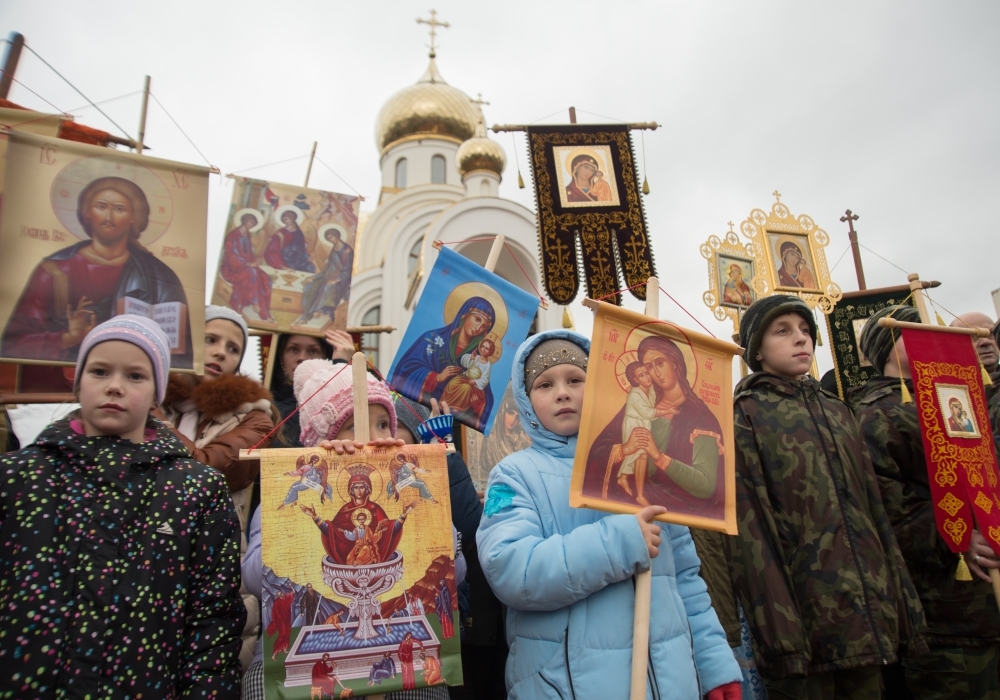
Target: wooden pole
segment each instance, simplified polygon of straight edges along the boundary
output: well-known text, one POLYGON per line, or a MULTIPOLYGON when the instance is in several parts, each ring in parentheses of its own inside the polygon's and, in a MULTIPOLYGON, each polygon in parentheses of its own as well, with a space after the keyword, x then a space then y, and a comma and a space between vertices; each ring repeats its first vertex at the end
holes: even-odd
POLYGON ((311 174, 311 171, 314 161, 318 143, 314 140, 311 151, 307 168, 307 172, 305 178, 304 186, 308 187, 311 174))
POLYGON ((144 85, 142 95, 139 128, 135 146, 136 153, 141 155, 143 150, 146 121, 151 77, 147 75, 144 80, 144 85))
MULTIPOLYGON (((495 133, 506 132, 522 132, 528 130, 528 125, 499 124, 495 124, 489 129, 495 133)), ((657 122, 638 122, 625 124, 631 130, 656 130, 659 126, 657 122)))
POLYGON ((919 313, 922 325, 931 323, 929 314, 924 300, 923 285, 920 281, 918 273, 910 273, 907 278, 910 283, 910 287, 915 305, 919 313))
POLYGON ((484 267, 488 271, 492 272, 494 271, 500 255, 504 247, 505 237, 503 234, 497 234, 493 242, 491 249, 484 267))
POLYGON ((857 234, 853 226, 853 222, 859 219, 858 215, 852 213, 851 209, 847 209, 844 216, 840 220, 848 223, 849 229, 849 238, 852 250, 859 288, 859 290, 866 290, 866 285, 857 234))
POLYGON ((25 42, 23 35, 17 32, 11 32, 8 38, 8 43, 4 55, 2 68, 3 72, 0 76, 0 98, 6 99, 11 88, 21 52, 25 42))
POLYGON ((576 111, 574 106, 569 106, 569 120, 570 124, 576 124, 577 122, 576 111))
MULTIPOLYGON (((636 574, 631 679, 629 700, 645 700, 647 693, 647 679, 649 644, 649 629, 652 573, 650 569, 636 574)), ((651 277, 647 280, 645 316, 659 319, 659 286, 657 277, 651 277)))
POLYGON ((367 443, 370 439, 368 398, 367 391, 367 363, 364 353, 357 352, 353 355, 352 362, 354 414, 354 440, 358 442, 367 443))

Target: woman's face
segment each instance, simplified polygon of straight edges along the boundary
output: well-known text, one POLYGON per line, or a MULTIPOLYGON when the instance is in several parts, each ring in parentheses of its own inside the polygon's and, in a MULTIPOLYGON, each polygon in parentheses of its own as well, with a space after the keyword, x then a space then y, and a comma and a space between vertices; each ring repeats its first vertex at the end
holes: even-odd
POLYGON ((960 403, 956 402, 952 402, 950 405, 952 415, 957 419, 961 418, 962 411, 962 407, 960 403))
POLYGON ((311 359, 320 359, 324 356, 319 339, 303 335, 290 335, 282 353, 281 364, 284 375, 290 383, 295 370, 303 361, 311 359))
POLYGON ((730 278, 735 284, 739 284, 742 278, 742 272, 738 269, 735 268, 730 270, 730 278))
POLYGON ((503 416, 503 422, 505 430, 509 432, 515 429, 519 422, 518 413, 516 409, 509 409, 504 411, 503 416))
POLYGON ((478 310, 474 310, 468 313, 463 323, 462 328, 466 335, 471 337, 480 334, 487 326, 488 320, 484 313, 478 310))
POLYGON ((794 268, 798 266, 799 262, 802 258, 798 250, 794 248, 789 248, 783 256, 783 262, 786 267, 794 268))
POLYGON ((580 181, 588 183, 592 180, 596 172, 596 168, 588 161, 584 161, 577 166, 576 173, 576 178, 580 181))
POLYGON ((84 213, 89 225, 91 236, 105 243, 117 242, 127 237, 132 231, 135 224, 131 201, 126 197, 115 190, 107 189, 99 192, 92 196, 84 213))
POLYGON ((641 360, 647 370, 652 381, 662 390, 667 391, 674 389, 677 384, 677 375, 673 364, 665 354, 657 349, 650 349, 645 352, 641 360))

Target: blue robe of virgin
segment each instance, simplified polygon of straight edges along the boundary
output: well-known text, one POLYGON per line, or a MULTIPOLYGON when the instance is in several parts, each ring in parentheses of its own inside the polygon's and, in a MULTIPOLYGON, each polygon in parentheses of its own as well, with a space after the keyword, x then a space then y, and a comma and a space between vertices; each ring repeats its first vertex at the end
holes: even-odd
MULTIPOLYGON (((397 392, 428 406, 431 398, 440 399, 447 383, 439 383, 431 390, 424 389, 429 375, 439 373, 451 365, 461 367, 460 359, 462 355, 472 352, 492 329, 496 319, 494 307, 482 297, 470 297, 462 306, 451 323, 442 328, 424 332, 406 351, 389 378, 389 383, 397 392), (459 349, 457 343, 461 328, 467 316, 474 311, 482 312, 489 320, 487 327, 471 339, 466 347, 459 349)), ((481 415, 477 417, 481 425, 491 415, 493 403, 493 392, 487 388, 485 392, 485 404, 481 415)))

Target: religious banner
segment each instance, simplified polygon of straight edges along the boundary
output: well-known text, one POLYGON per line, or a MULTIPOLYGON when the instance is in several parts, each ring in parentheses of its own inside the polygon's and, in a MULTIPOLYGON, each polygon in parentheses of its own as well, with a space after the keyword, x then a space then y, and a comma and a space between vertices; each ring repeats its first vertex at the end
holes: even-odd
POLYGON ((203 167, 156 159, 84 144, 10 130, 5 169, 18 177, 5 179, 0 227, 0 320, 0 358, 26 364, 75 364, 80 343, 93 327, 115 315, 127 313, 147 316, 158 323, 170 342, 172 368, 202 372, 201 330, 204 325, 205 236, 209 169, 203 167))
POLYGON ((60 114, 47 114, 24 109, 6 108, 0 108, 0 153, 2 157, 0 164, 0 192, 2 192, 6 163, 7 130, 14 129, 49 137, 57 137, 62 122, 67 116, 60 114))
POLYGON ((839 396, 844 399, 849 389, 863 385, 873 377, 880 374, 860 351, 860 336, 866 322, 872 315, 886 306, 897 305, 913 305, 910 287, 905 285, 895 287, 863 290, 855 292, 845 292, 826 318, 839 396))
POLYGON ((593 298, 610 298, 620 304, 621 274, 635 298, 645 299, 645 281, 656 273, 643 210, 630 130, 627 125, 575 125, 529 126, 527 130, 536 201, 543 278, 547 294, 558 304, 568 304, 576 298, 579 289, 578 264, 582 264, 588 295, 593 298))
POLYGON ((736 535, 735 464, 732 402, 732 360, 741 349, 734 344, 606 303, 586 300, 585 304, 596 310, 580 430, 570 489, 570 505, 622 513, 634 513, 648 505, 661 505, 668 510, 659 520, 736 535))
POLYGON ((746 249, 753 255, 759 273, 768 276, 758 292, 762 297, 775 293, 795 294, 813 309, 818 308, 825 314, 829 314, 842 295, 840 287, 832 281, 824 250, 830 239, 825 230, 819 228, 810 216, 803 214, 795 217, 784 203, 780 202, 780 193, 775 191, 776 200, 769 215, 760 209, 753 209, 747 219, 740 223, 740 232, 754 244, 746 249))
POLYGON ((234 190, 211 303, 229 307, 242 314, 250 327, 319 336, 329 329, 346 329, 360 197, 241 177, 233 176, 234 190))
POLYGON ((345 456, 312 448, 261 451, 262 614, 265 697, 271 700, 303 700, 370 695, 437 685, 462 683, 459 627, 446 448, 439 444, 368 450, 345 456))
POLYGON ((388 383, 394 390, 419 403, 429 406, 432 398, 449 404, 454 419, 488 436, 499 401, 510 379, 515 351, 527 336, 540 304, 539 299, 461 255, 442 247, 389 370, 388 383))
POLYGON ((739 333, 739 322, 743 312, 761 296, 766 296, 770 291, 767 256, 762 255, 756 242, 741 243, 730 222, 730 230, 723 238, 713 235, 698 248, 708 264, 709 290, 703 294, 703 302, 713 310, 715 316, 720 322, 728 318, 732 321, 735 333, 739 333))
POLYGON ((908 356, 921 430, 936 524, 941 537, 953 552, 960 553, 968 551, 972 529, 978 529, 993 549, 1000 556, 1000 479, 989 419, 980 363, 970 335, 903 327, 902 336, 908 356))
POLYGON ((489 436, 483 436, 480 432, 470 429, 463 430, 464 445, 463 454, 475 487, 477 491, 484 491, 488 482, 490 471, 509 454, 531 447, 531 439, 522 427, 517 407, 509 383, 496 413, 497 419, 489 436))

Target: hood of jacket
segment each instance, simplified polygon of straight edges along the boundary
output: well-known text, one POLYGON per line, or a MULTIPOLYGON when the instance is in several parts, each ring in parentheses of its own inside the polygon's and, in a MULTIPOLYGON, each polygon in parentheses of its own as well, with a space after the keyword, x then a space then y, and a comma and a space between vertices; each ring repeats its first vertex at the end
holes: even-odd
POLYGON ((121 448, 130 450, 130 463, 153 465, 165 459, 188 458, 188 451, 166 424, 152 417, 147 418, 145 433, 145 442, 137 446, 129 441, 117 436, 87 436, 76 412, 49 425, 37 437, 35 445, 44 449, 59 452, 69 459, 79 458, 91 463, 100 451, 121 448))
POLYGON ((242 374, 228 375, 209 380, 203 380, 191 375, 172 373, 169 378, 164 406, 176 409, 183 413, 194 408, 202 416, 211 418, 216 422, 223 422, 238 413, 245 413, 252 409, 266 410, 272 399, 271 393, 255 380, 242 374), (189 400, 191 405, 180 406, 189 400))
POLYGON ((528 338, 518 349, 513 362, 512 377, 512 394, 517 405, 522 426, 531 439, 533 448, 548 452, 558 457, 573 457, 576 449, 577 435, 567 437, 558 435, 542 426, 531 404, 524 382, 525 363, 532 350, 544 341, 554 339, 565 339, 577 344, 589 355, 590 347, 590 340, 581 334, 565 329, 555 329, 542 332, 528 338))

